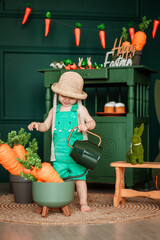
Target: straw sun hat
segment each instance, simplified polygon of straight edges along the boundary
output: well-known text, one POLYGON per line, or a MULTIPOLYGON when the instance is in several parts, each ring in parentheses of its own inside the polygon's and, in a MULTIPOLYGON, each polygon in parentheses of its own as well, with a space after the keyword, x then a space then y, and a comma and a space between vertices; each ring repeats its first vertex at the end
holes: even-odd
POLYGON ((87 94, 83 91, 83 87, 84 83, 83 79, 80 74, 79 74, 75 72, 69 71, 62 74, 59 80, 59 82, 55 83, 51 86, 52 91, 56 93, 64 96, 73 98, 78 99, 85 99, 87 98, 87 94))

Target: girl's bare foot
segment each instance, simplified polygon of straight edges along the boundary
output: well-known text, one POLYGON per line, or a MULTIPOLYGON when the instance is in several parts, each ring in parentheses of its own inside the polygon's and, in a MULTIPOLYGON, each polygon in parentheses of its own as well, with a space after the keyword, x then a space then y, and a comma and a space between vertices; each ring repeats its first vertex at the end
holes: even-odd
POLYGON ((90 211, 90 207, 87 205, 81 205, 81 210, 82 212, 86 212, 90 211))

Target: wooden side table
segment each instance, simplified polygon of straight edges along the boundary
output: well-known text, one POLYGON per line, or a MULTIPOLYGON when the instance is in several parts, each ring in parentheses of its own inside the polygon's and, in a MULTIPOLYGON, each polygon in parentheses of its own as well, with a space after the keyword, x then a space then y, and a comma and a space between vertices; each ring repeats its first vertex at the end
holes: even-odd
POLYGON ((140 196, 143 197, 147 197, 155 199, 160 199, 160 191, 157 190, 153 191, 148 191, 146 192, 133 190, 131 189, 125 189, 125 185, 124 178, 125 168, 153 168, 160 169, 160 163, 158 162, 144 162, 144 164, 139 164, 133 165, 133 164, 122 161, 117 161, 119 162, 112 162, 110 165, 111 167, 115 167, 116 175, 116 177, 115 192, 113 200, 113 205, 114 207, 118 207, 120 202, 123 203, 127 202, 126 201, 126 197, 136 197, 140 196))

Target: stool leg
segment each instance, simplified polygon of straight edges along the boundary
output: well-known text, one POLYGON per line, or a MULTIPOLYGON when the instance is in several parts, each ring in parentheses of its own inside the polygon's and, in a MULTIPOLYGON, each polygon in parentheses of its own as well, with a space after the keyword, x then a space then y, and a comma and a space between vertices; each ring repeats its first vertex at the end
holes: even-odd
POLYGON ((70 216, 71 215, 70 212, 69 206, 64 206, 66 207, 62 207, 61 209, 63 212, 65 216, 70 216))
POLYGON ((38 206, 37 211, 38 214, 41 214, 42 211, 42 207, 40 206, 38 206))
POLYGON ((48 211, 49 213, 49 208, 45 206, 43 206, 42 215, 42 217, 47 217, 48 211))
POLYGON ((118 167, 115 168, 116 174, 116 181, 115 188, 115 192, 113 200, 113 205, 114 207, 118 207, 119 205, 119 203, 121 199, 121 191, 122 185, 121 181, 122 177, 122 168, 118 167))

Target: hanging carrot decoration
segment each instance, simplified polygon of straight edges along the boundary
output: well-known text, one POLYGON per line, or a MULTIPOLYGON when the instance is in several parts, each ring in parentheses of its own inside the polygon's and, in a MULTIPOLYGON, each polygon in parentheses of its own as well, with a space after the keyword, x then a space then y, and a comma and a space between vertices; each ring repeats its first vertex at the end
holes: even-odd
POLYGON ((51 13, 49 12, 46 13, 45 24, 45 36, 46 38, 49 32, 50 25, 51 21, 51 13))
POLYGON ((130 42, 126 40, 128 40, 128 35, 127 30, 124 26, 122 29, 122 37, 123 41, 122 45, 123 47, 126 46, 130 45, 130 42))
POLYGON ((97 25, 97 26, 99 30, 99 35, 102 47, 105 49, 106 45, 105 40, 105 33, 104 28, 105 30, 105 25, 103 24, 99 24, 101 25, 97 25))
POLYGON ((146 16, 145 15, 142 19, 142 23, 139 24, 139 27, 140 31, 136 32, 134 35, 132 44, 134 45, 134 44, 136 45, 136 49, 137 51, 141 51, 146 43, 147 36, 144 31, 148 28, 149 24, 151 21, 152 20, 147 20, 146 16))
POLYGON ((152 37, 154 40, 156 33, 160 20, 160 17, 158 17, 158 18, 154 20, 152 33, 152 37))
POLYGON ((135 33, 135 29, 133 27, 133 23, 131 22, 128 24, 129 28, 129 33, 131 41, 132 43, 133 39, 135 33))
POLYGON ((31 12, 31 9, 32 3, 27 3, 27 8, 26 6, 25 13, 23 19, 22 24, 25 24, 31 12))
POLYGON ((76 23, 76 28, 74 30, 75 40, 77 48, 78 47, 80 43, 80 41, 81 29, 80 29, 82 25, 80 23, 76 23))

